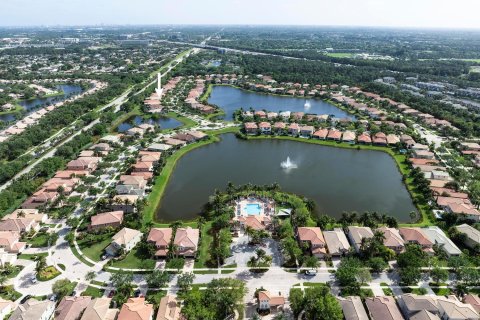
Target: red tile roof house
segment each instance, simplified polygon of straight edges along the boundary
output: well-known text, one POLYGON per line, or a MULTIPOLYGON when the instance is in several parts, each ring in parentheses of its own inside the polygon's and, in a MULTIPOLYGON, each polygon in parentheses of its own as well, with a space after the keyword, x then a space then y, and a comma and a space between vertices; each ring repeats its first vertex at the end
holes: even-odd
POLYGON ((95 230, 102 229, 108 227, 117 228, 121 226, 123 222, 124 217, 124 213, 121 211, 113 211, 111 212, 107 212, 98 214, 91 217, 91 222, 89 226, 90 231, 91 230, 95 230))
POLYGON ((271 125, 269 122, 261 122, 258 126, 262 134, 270 134, 272 130, 271 125))
POLYGON ((148 235, 147 241, 153 243, 157 249, 155 253, 155 258, 162 258, 166 257, 168 252, 168 248, 171 242, 173 232, 172 228, 152 228, 148 235))
POLYGON ((254 122, 246 122, 245 124, 244 122, 244 127, 246 134, 257 134, 258 130, 258 127, 256 123, 254 122))
POLYGON ((304 112, 293 112, 292 111, 291 116, 294 120, 302 120, 305 114, 304 112))
POLYGON ((315 130, 316 129, 312 126, 301 126, 300 129, 300 136, 305 137, 311 137, 313 134, 315 130))
POLYGON ((133 165, 132 168, 133 172, 149 172, 153 171, 153 166, 154 168, 153 162, 138 161, 138 162, 133 165))
POLYGON ((328 131, 327 140, 340 141, 342 136, 342 132, 336 129, 332 129, 328 131))
POLYGON ((379 231, 383 233, 384 235, 384 240, 383 242, 385 246, 386 247, 396 252, 397 254, 403 252, 405 248, 404 241, 400 234, 398 230, 394 228, 382 227, 376 230, 379 231))
POLYGON ((286 124, 283 122, 275 122, 273 127, 273 131, 276 133, 282 133, 285 128, 286 128, 286 124))
POLYGON ((288 127, 288 133, 294 136, 297 136, 300 132, 300 128, 299 124, 295 123, 291 123, 288 127))
POLYGON ((480 213, 473 205, 464 203, 460 204, 454 203, 450 203, 452 204, 447 205, 445 209, 447 211, 467 218, 476 221, 480 221, 480 213))
POLYGON ((308 245, 312 254, 313 255, 318 258, 322 258, 326 253, 326 244, 321 229, 317 227, 299 227, 297 230, 298 240, 302 243, 308 245))
POLYGON ((17 232, 21 234, 23 233, 27 233, 33 230, 34 231, 38 231, 40 228, 40 224, 36 222, 32 219, 22 218, 14 218, 10 219, 0 220, 0 231, 10 231, 17 232))
POLYGON ((372 140, 374 145, 385 146, 387 146, 387 141, 386 136, 383 132, 379 132, 375 134, 372 140))
POLYGON ((91 301, 91 296, 78 296, 80 297, 65 296, 61 301, 55 311, 54 319, 63 320, 67 320, 80 319, 80 317, 91 301))
POLYGON ((258 110, 260 111, 256 111, 255 110, 254 115, 260 118, 266 118, 267 116, 266 112, 262 110, 258 110))
POLYGON ((147 182, 143 177, 139 176, 126 175, 122 175, 121 177, 120 175, 120 183, 124 185, 132 185, 139 188, 145 188, 147 183, 147 182))
POLYGON ((23 203, 22 202, 21 208, 24 209, 38 209, 36 208, 47 206, 55 202, 60 195, 58 192, 47 192, 42 189, 35 193, 23 203))
POLYGON ((151 151, 141 150, 139 153, 140 159, 143 161, 148 161, 156 163, 160 160, 162 153, 160 152, 155 151, 151 151))
POLYGON ((245 229, 249 227, 255 230, 266 230, 270 228, 271 226, 271 221, 270 217, 263 215, 250 215, 245 217, 243 216, 239 217, 233 220, 239 222, 241 228, 245 229))
POLYGON ((177 228, 174 240, 174 245, 176 246, 178 255, 186 257, 195 257, 198 248, 199 236, 199 229, 194 229, 190 227, 185 228, 177 228))
POLYGON ((70 161, 67 165, 67 169, 73 171, 85 171, 92 172, 96 169, 98 164, 101 159, 102 158, 96 157, 79 157, 78 159, 70 161))
POLYGON ((126 303, 123 304, 121 309, 118 315, 117 320, 153 320, 154 308, 153 304, 146 303, 145 298, 142 297, 138 298, 129 298, 126 303))
POLYGON ((390 134, 386 136, 386 138, 388 145, 395 145, 399 143, 400 143, 400 141, 399 137, 393 134, 390 134))
POLYGON ((264 290, 258 292, 258 309, 261 310, 276 310, 283 307, 286 301, 285 297, 284 297, 280 295, 276 296, 277 295, 273 295, 268 291, 264 290))
POLYGON ((359 144, 371 144, 372 141, 370 135, 367 133, 362 133, 362 134, 358 136, 357 140, 359 144))
POLYGON ((20 242, 20 232, 12 231, 0 231, 0 248, 2 248, 8 253, 20 253, 24 250, 26 246, 26 242, 20 242))
POLYGON ((328 129, 321 129, 317 131, 313 134, 313 137, 314 139, 325 140, 328 134, 328 129))
POLYGON ((415 227, 405 227, 399 229, 399 232, 403 239, 404 239, 405 243, 409 243, 418 244, 422 247, 423 251, 428 252, 426 253, 432 254, 434 253, 433 246, 433 244, 428 238, 422 230, 421 228, 415 227))

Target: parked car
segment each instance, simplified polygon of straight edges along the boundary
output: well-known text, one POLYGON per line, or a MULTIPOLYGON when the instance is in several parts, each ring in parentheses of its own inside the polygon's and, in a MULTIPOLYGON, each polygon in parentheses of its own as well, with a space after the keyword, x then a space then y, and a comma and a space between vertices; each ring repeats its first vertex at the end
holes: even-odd
POLYGON ((141 293, 140 289, 136 289, 138 290, 135 290, 134 295, 135 297, 139 297, 141 293))
POLYGON ((111 290, 108 295, 108 298, 112 298, 115 294, 115 290, 111 290))
POLYGON ((32 276, 30 279, 31 283, 36 284, 34 283, 38 283, 37 282, 36 276, 32 276))
POLYGON ((315 269, 308 269, 310 270, 305 270, 305 274, 311 276, 315 276, 317 274, 317 270, 315 269))
POLYGON ((56 301, 57 300, 57 296, 54 294, 52 294, 49 299, 51 301, 56 301))
POLYGON ((22 304, 26 302, 26 301, 32 297, 31 295, 27 295, 20 300, 20 304, 22 304))

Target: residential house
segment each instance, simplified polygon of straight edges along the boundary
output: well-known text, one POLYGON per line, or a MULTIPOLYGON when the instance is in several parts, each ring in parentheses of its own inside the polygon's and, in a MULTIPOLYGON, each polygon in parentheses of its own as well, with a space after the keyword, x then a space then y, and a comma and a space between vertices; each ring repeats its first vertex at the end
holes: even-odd
POLYGON ((336 228, 332 231, 323 231, 323 234, 328 251, 331 256, 341 256, 347 253, 350 249, 350 245, 345 234, 341 228, 336 228))
POLYGON ((24 250, 26 246, 26 242, 21 242, 20 232, 12 231, 0 231, 0 248, 3 248, 6 252, 11 253, 16 253, 14 254, 20 253, 24 250))
POLYGON ((321 229, 318 227, 298 227, 297 232, 299 242, 306 244, 309 248, 313 256, 320 258, 322 258, 326 253, 325 240, 322 233, 321 229))
POLYGON ((372 141, 374 145, 383 146, 387 146, 388 144, 386 135, 382 132, 378 132, 373 136, 372 141))
POLYGON ((449 203, 444 209, 448 212, 456 214, 467 218, 476 221, 480 221, 480 213, 472 204, 464 203, 449 203))
POLYGON ((458 232, 465 234, 465 239, 464 244, 470 248, 476 250, 477 252, 480 251, 480 231, 473 227, 467 224, 463 224, 455 227, 456 228, 458 232))
POLYGON ((173 232, 172 228, 152 228, 148 235, 147 241, 153 243, 157 250, 155 253, 155 258, 163 258, 167 256, 169 246, 171 242, 173 232))
POLYGON ((31 219, 38 223, 44 223, 48 220, 48 215, 43 213, 40 213, 38 209, 17 209, 11 213, 4 216, 3 219, 11 219, 22 218, 31 219))
POLYGON ((98 214, 91 217, 91 222, 89 226, 90 231, 91 230, 96 230, 108 227, 117 228, 121 226, 123 222, 124 216, 124 215, 123 211, 110 211, 112 212, 107 212, 98 214))
POLYGON ((149 162, 143 161, 139 160, 141 161, 137 161, 132 167, 132 171, 135 172, 149 172, 153 171, 153 162, 149 162))
POLYGON ((394 297, 390 296, 383 296, 379 297, 365 298, 365 303, 367 307, 371 320, 401 320, 406 319, 402 315, 399 308, 398 308, 394 297))
POLYGON ((166 138, 164 141, 165 144, 170 145, 174 147, 181 147, 186 145, 186 143, 185 141, 172 138, 166 138))
POLYGON ((175 297, 171 295, 166 295, 168 296, 163 297, 160 301, 156 318, 156 320, 179 320, 180 318, 180 311, 181 309, 180 304, 176 299, 175 297))
POLYGON ((194 229, 190 227, 185 228, 178 228, 175 235, 174 242, 177 252, 177 254, 186 257, 195 257, 198 248, 199 236, 199 229, 194 229))
POLYGON ((313 134, 315 130, 316 129, 312 126, 304 125, 302 126, 300 126, 300 135, 303 137, 311 137, 313 134))
POLYGON ((367 313, 360 297, 358 296, 350 296, 346 297, 337 297, 337 299, 341 305, 343 312, 345 320, 369 320, 367 313))
POLYGON ((474 294, 468 294, 463 298, 463 302, 466 304, 469 304, 474 308, 477 313, 480 313, 480 298, 478 295, 474 294))
POLYGON ((92 299, 88 296, 81 296, 77 297, 67 296, 63 297, 55 311, 55 315, 54 316, 55 320, 78 320, 81 316, 84 311, 90 303, 92 299))
POLYGON ((123 304, 121 309, 118 315, 117 320, 153 320, 154 308, 153 304, 147 304, 144 297, 140 297, 138 298, 129 298, 126 303, 123 304))
POLYGON ((362 134, 358 136, 357 140, 359 144, 371 144, 372 142, 370 135, 367 133, 362 133, 362 134))
POLYGON ((4 248, 0 248, 0 267, 4 267, 7 265, 12 265, 16 262, 17 258, 17 254, 16 253, 12 253, 6 252, 4 248))
POLYGON ((92 172, 96 169, 98 164, 101 159, 102 158, 96 157, 79 157, 78 159, 70 161, 67 165, 67 170, 74 171, 85 171, 92 172))
POLYGON ((8 320, 49 320, 53 315, 55 308, 55 302, 49 301, 50 300, 39 301, 33 298, 30 298, 25 302, 17 307, 8 320))
POLYGON ((300 127, 299 124, 295 123, 291 123, 288 127, 288 133, 291 135, 295 136, 299 135, 300 131, 300 127))
POLYGON ((21 234, 23 233, 27 233, 33 230, 34 231, 38 231, 40 228, 40 224, 36 222, 32 219, 22 218, 6 218, 8 219, 1 220, 0 223, 0 231, 10 231, 17 232, 21 234))
POLYGON ((246 122, 245 124, 244 122, 244 127, 246 134, 257 134, 258 130, 258 125, 254 122, 246 122))
POLYGON ((47 192, 42 189, 36 192, 24 202, 22 203, 21 208, 24 209, 37 209, 37 208, 46 206, 51 205, 59 198, 60 194, 57 192, 47 192))
POLYGON ((383 227, 376 229, 384 234, 384 240, 383 242, 385 246, 386 247, 396 252, 397 254, 403 252, 405 247, 404 245, 404 241, 399 232, 400 231, 394 228, 383 227))
POLYGON ((400 143, 400 141, 399 137, 393 134, 389 134, 386 136, 387 144, 390 145, 396 145, 396 144, 400 143))
POLYGON ((6 319, 7 315, 8 315, 14 310, 16 305, 15 304, 14 302, 7 300, 4 299, 0 297, 0 319, 6 319))
POLYGON ((113 200, 111 204, 109 204, 109 208, 114 211, 121 211, 125 213, 130 213, 135 212, 136 208, 136 202, 138 201, 139 197, 138 195, 131 195, 126 194, 122 195, 115 195, 112 200, 113 200))
POLYGON ((313 134, 313 138, 323 140, 325 140, 328 134, 328 129, 319 129, 313 134))
POLYGON ((100 297, 102 298, 96 298, 92 300, 88 305, 83 314, 81 320, 115 320, 119 311, 118 309, 111 309, 110 306, 112 298, 100 297))
POLYGON ((356 252, 359 252, 360 248, 362 244, 362 240, 365 238, 372 238, 374 235, 370 227, 349 226, 348 229, 348 237, 356 252))
POLYGON ((272 130, 271 125, 269 122, 261 122, 258 126, 262 134, 270 134, 272 130))
POLYGON ((258 292, 258 309, 261 310, 268 310, 273 311, 275 310, 282 309, 286 301, 285 297, 284 297, 280 295, 274 295, 268 291, 264 290, 258 292))
POLYGON ((238 222, 239 223, 241 228, 245 230, 248 226, 249 227, 255 230, 267 230, 271 225, 271 220, 269 216, 263 215, 250 215, 248 216, 241 216, 237 218, 234 218, 234 222, 238 222))
POLYGON ((118 252, 122 247, 125 252, 128 252, 135 247, 140 240, 141 240, 142 234, 140 231, 128 228, 124 228, 116 233, 112 238, 112 242, 105 250, 108 255, 112 256, 116 256, 118 252))
POLYGON ((437 301, 439 312, 439 318, 447 320, 476 320, 480 319, 479 313, 475 310, 473 306, 469 304, 465 304, 458 300, 456 296, 452 295, 447 298, 443 297, 438 297, 437 301))
POLYGON ((453 243, 439 227, 435 226, 423 227, 423 231, 429 240, 433 243, 443 247, 444 251, 450 256, 457 256, 462 253, 460 249, 453 243))
POLYGON ((275 122, 273 127, 273 131, 276 133, 280 133, 283 132, 284 129, 285 131, 286 125, 284 122, 275 122))
POLYGON ((351 143, 355 142, 356 136, 356 134, 352 131, 347 130, 347 131, 344 132, 342 136, 342 141, 344 142, 351 143))
POLYGON ((417 314, 423 310, 427 311, 432 314, 437 315, 439 314, 437 305, 436 300, 432 296, 426 295, 418 295, 408 293, 410 294, 403 294, 398 297, 398 303, 403 314, 407 319, 411 319, 411 317, 417 314))
POLYGON ((404 227, 399 229, 400 234, 406 243, 411 243, 420 245, 423 250, 424 251, 430 254, 434 254, 433 245, 434 243, 428 239, 428 238, 421 228, 415 227, 404 227))
POLYGON ((332 129, 328 131, 327 140, 340 141, 342 136, 342 132, 336 129, 332 129))
POLYGON ((414 150, 412 153, 412 154, 414 158, 425 159, 435 159, 435 154, 432 152, 425 150, 414 150))

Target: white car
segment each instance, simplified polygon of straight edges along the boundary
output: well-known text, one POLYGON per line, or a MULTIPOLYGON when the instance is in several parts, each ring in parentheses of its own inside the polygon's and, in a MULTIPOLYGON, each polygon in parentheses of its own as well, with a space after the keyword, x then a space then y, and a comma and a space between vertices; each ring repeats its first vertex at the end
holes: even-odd
POLYGON ((310 270, 305 270, 305 274, 311 276, 315 276, 317 274, 317 270, 315 269, 308 269, 310 270))

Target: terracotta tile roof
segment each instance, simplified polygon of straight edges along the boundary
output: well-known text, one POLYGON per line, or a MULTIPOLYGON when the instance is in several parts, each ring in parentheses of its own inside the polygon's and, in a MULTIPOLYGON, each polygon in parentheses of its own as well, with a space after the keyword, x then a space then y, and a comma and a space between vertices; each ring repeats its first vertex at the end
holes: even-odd
POLYGON ((405 227, 399 229, 400 234, 406 242, 414 242, 419 244, 423 246, 432 246, 433 244, 426 236, 422 230, 421 228, 415 227, 405 227))
POLYGON ((111 298, 107 298, 101 297, 103 298, 97 298, 92 300, 87 307, 84 312, 82 316, 81 320, 115 320, 118 313, 118 309, 110 309, 111 298))
POLYGON ((383 233, 385 238, 384 241, 384 245, 389 248, 394 247, 403 247, 404 245, 404 241, 400 234, 398 230, 394 228, 382 227, 377 230, 383 233))
POLYGON ((258 299, 261 300, 268 300, 270 306, 277 306, 284 305, 285 303, 285 297, 281 296, 276 296, 272 295, 269 291, 259 291, 258 294, 258 299))
POLYGON ((313 245, 325 245, 325 240, 322 233, 321 229, 317 227, 299 227, 298 230, 298 235, 300 240, 309 242, 313 245))
POLYGON ((188 228, 178 228, 176 231, 174 242, 175 245, 180 246, 186 248, 194 248, 196 249, 198 244, 199 238, 199 229, 194 229, 190 227, 186 227, 188 228))
POLYGON ((167 295, 160 300, 158 311, 157 315, 156 320, 176 320, 180 319, 180 305, 177 300, 173 296, 169 295, 167 295))
POLYGON ((122 307, 118 316, 117 320, 150 320, 153 316, 153 312, 154 312, 152 304, 148 304, 145 302, 145 298, 129 298, 126 303, 124 303, 122 307))
POLYGON ((79 319, 81 315, 91 301, 91 297, 87 296, 74 297, 68 296, 62 299, 55 311, 55 320, 66 320, 79 319))
POLYGON ((149 233, 148 236, 147 241, 152 241, 153 243, 154 241, 157 246, 168 246, 170 243, 172 236, 173 232, 172 228, 152 228, 149 233))
POLYGON ((98 214, 91 217, 91 226, 103 225, 108 224, 113 224, 117 223, 121 224, 123 221, 124 213, 121 211, 110 211, 112 212, 107 212, 98 214))

